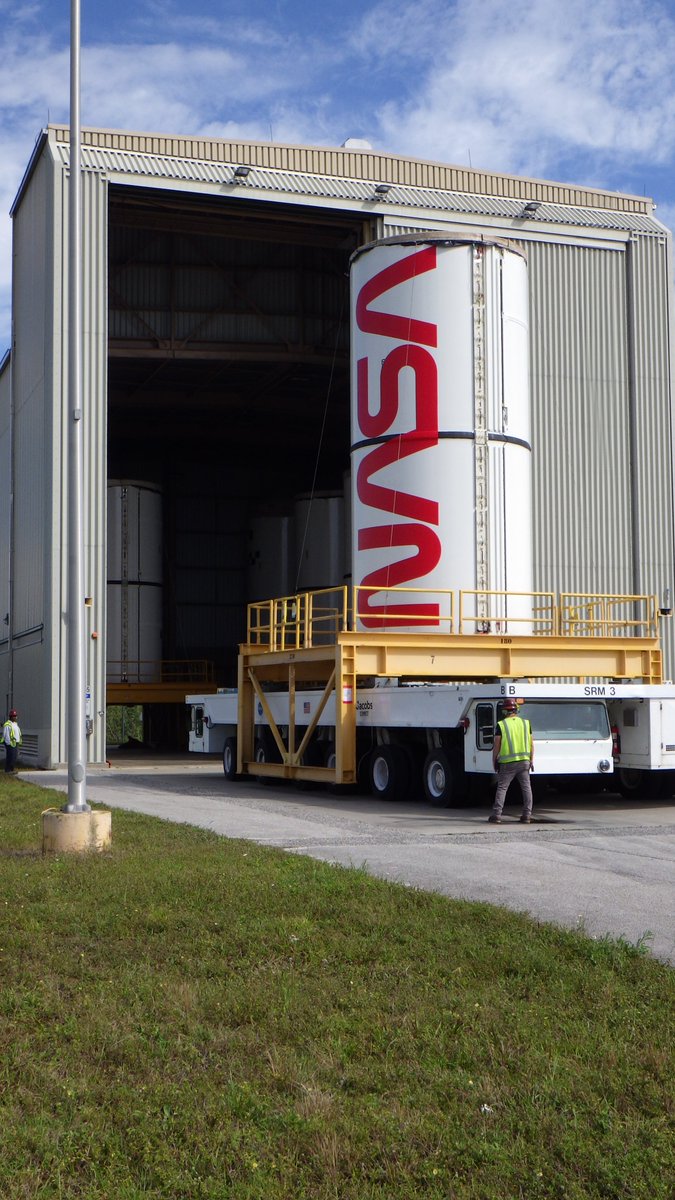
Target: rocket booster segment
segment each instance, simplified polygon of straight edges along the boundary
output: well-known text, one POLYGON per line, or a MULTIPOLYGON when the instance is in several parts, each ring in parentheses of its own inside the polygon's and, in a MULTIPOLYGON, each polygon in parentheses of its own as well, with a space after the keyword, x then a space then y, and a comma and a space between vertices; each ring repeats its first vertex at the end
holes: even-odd
MULTIPOLYGON (((378 241, 356 252, 352 260, 352 371, 351 446, 353 534, 352 577, 358 588, 358 616, 360 628, 448 632, 450 593, 465 589, 532 593, 531 477, 526 263, 521 253, 499 244, 441 239, 422 235, 378 241), (391 588, 406 589, 388 596, 391 588)), ((509 602, 522 608, 532 602, 524 597, 509 602)), ((521 623, 528 613, 517 612, 521 623)))

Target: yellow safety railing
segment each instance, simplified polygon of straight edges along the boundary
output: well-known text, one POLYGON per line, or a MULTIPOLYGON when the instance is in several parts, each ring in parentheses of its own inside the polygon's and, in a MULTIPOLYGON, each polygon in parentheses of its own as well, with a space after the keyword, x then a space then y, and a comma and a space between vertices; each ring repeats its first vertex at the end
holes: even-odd
POLYGON ((659 610, 655 596, 581 593, 520 592, 465 589, 455 594, 452 590, 412 588, 384 588, 360 585, 321 589, 253 603, 248 606, 247 645, 272 651, 288 651, 334 645, 340 632, 357 630, 373 634, 420 633, 460 635, 622 638, 626 637, 658 637, 659 610))
POLYGON ((503 590, 488 591, 466 589, 459 592, 459 633, 508 634, 524 635, 535 634, 553 636, 558 635, 558 610, 555 594, 551 592, 514 592, 503 590))
POLYGON ((335 643, 338 632, 347 629, 349 620, 348 597, 349 589, 345 586, 323 589, 280 598, 252 603, 248 605, 247 644, 271 650, 287 650, 309 648, 319 645, 330 645, 335 643))
POLYGON ((209 684, 215 681, 214 664, 208 660, 129 660, 107 660, 106 669, 106 678, 108 683, 160 683, 209 684))
POLYGON ((455 598, 452 590, 397 587, 388 588, 360 585, 354 585, 353 590, 353 605, 351 611, 352 628, 359 628, 367 630, 394 632, 398 629, 447 633, 454 633, 455 609, 455 598))
POLYGON ((659 614, 656 596, 650 595, 621 595, 566 592, 560 594, 560 632, 564 636, 623 637, 628 636, 657 637, 659 614))

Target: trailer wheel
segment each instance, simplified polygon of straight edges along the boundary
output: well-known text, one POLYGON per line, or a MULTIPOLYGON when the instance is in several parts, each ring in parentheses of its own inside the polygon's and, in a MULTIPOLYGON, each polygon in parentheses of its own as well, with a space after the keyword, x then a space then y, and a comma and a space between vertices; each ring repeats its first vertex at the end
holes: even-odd
POLYGON ((236 737, 226 737, 223 752, 223 768, 225 776, 228 780, 235 780, 239 778, 237 774, 237 744, 236 737))
POLYGON ((449 758, 442 749, 433 749, 426 756, 423 769, 423 781, 425 796, 431 805, 439 807, 447 807, 451 805, 453 800, 453 774, 449 758))
POLYGON ((382 745, 371 752, 369 767, 370 788, 372 795, 379 799, 391 801, 400 801, 409 793, 411 780, 409 759, 403 747, 396 745, 382 745))
MULTIPOLYGON (((278 750, 271 738, 267 737, 256 741, 254 752, 254 758, 256 763, 277 763, 281 761, 278 750)), ((281 781, 281 776, 271 776, 265 775, 256 777, 259 782, 266 786, 274 786, 281 781)))
POLYGON ((624 767, 618 767, 615 773, 617 790, 626 799, 637 799, 648 798, 648 773, 640 769, 624 767))
POLYGON ((618 789, 625 798, 650 800, 671 799, 675 791, 675 772, 671 770, 660 770, 652 771, 624 768, 618 768, 616 772, 618 789))

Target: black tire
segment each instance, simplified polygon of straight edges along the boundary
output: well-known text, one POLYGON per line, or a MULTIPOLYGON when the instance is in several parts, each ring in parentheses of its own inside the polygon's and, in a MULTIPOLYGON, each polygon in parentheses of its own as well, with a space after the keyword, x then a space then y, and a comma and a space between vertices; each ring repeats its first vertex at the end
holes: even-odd
POLYGON ((616 789, 624 798, 641 800, 648 797, 649 787, 648 773, 639 769, 618 767, 615 772, 616 789))
MULTIPOLYGON (((340 784, 331 782, 328 786, 329 791, 337 796, 347 797, 367 790, 367 784, 361 787, 358 783, 340 784)), ((323 742, 324 751, 323 765, 332 770, 335 770, 336 764, 336 747, 333 741, 323 742)))
MULTIPOLYGON (((276 745, 270 737, 265 737, 256 741, 254 753, 255 762, 263 764, 266 763, 278 763, 281 761, 276 745)), ((274 786, 281 782, 281 777, 264 775, 266 776, 257 776, 258 781, 266 786, 274 786)))
POLYGON ((370 789, 373 796, 379 799, 390 801, 400 801, 409 794, 411 782, 410 771, 410 760, 403 747, 398 745, 383 745, 374 749, 370 755, 369 769, 370 789))
POLYGON ((614 773, 616 782, 616 788, 624 798, 639 800, 650 800, 671 798, 675 789, 675 772, 669 771, 652 771, 618 767, 614 773))
POLYGON ((449 757, 443 749, 432 749, 426 756, 423 768, 423 784, 425 797, 430 804, 436 807, 450 807, 453 801, 453 772, 449 757))
POLYGON ((223 768, 225 776, 228 780, 235 780, 241 777, 237 773, 237 742, 236 737, 226 737, 223 752, 223 768))

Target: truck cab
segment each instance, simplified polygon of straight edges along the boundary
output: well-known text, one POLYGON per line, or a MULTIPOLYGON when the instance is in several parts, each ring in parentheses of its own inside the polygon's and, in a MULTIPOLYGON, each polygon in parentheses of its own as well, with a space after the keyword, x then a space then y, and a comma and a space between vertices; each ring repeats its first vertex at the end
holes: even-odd
MULTIPOLYGON (((554 776, 563 775, 608 774, 612 772, 612 737, 606 703, 602 700, 529 698, 519 705, 518 715, 530 721, 535 745, 534 772, 538 775, 554 776)), ((467 773, 493 773, 492 750, 498 723, 504 715, 503 700, 481 699, 471 705, 464 745, 464 762, 467 773)))

